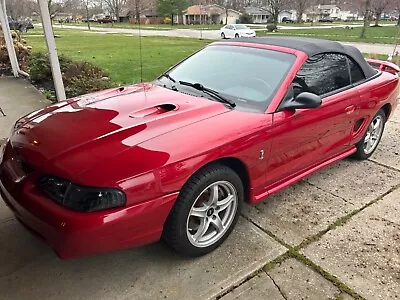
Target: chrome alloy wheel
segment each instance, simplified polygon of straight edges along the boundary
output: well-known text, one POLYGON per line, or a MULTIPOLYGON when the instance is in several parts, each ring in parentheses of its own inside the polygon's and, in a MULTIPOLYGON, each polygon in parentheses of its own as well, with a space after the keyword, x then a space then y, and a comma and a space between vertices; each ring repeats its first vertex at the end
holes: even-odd
POLYGON ((238 206, 238 197, 236 189, 229 181, 219 181, 211 184, 202 191, 195 201, 191 209, 187 219, 187 223, 186 227, 187 231, 187 235, 190 243, 196 247, 207 247, 218 241, 225 233, 229 228, 235 218, 238 206))
POLYGON ((371 122, 368 128, 366 135, 364 139, 364 151, 366 155, 367 155, 373 152, 377 146, 383 132, 384 122, 384 120, 382 116, 378 114, 374 118, 371 122))

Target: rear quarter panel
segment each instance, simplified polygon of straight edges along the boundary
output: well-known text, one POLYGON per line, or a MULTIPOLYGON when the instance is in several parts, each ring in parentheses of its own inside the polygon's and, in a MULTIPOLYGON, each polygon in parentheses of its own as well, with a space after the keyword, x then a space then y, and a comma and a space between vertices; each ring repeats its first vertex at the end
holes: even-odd
POLYGON ((363 119, 364 121, 362 127, 356 133, 354 137, 354 143, 356 143, 362 138, 369 123, 379 109, 388 104, 390 104, 389 117, 396 108, 398 104, 400 89, 398 76, 383 71, 380 75, 375 78, 357 86, 360 96, 360 101, 357 108, 358 119, 363 119))

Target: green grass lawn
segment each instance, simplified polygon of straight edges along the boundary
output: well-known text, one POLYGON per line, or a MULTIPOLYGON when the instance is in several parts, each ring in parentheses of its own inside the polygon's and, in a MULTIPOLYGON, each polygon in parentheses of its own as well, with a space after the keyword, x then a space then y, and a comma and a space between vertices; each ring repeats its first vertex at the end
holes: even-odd
MULTIPOLYGON (((130 36, 119 34, 108 34, 88 33, 63 29, 56 29, 55 34, 57 35, 56 42, 59 54, 63 54, 75 60, 82 61, 88 61, 97 65, 107 72, 112 80, 118 83, 134 83, 140 81, 139 37, 134 36, 130 36)), ((189 55, 200 49, 210 42, 209 40, 190 39, 186 38, 156 37, 142 37, 143 77, 143 81, 149 81, 154 79, 159 75, 170 67, 189 55)), ((23 37, 33 47, 31 51, 47 51, 44 39, 39 29, 35 29, 23 37)))
POLYGON ((392 26, 388 27, 371 27, 367 29, 366 34, 367 37, 364 39, 359 39, 361 28, 357 27, 352 29, 338 28, 329 28, 307 29, 300 29, 288 30, 282 29, 275 33, 270 33, 266 31, 257 31, 257 36, 277 35, 294 36, 309 37, 343 41, 354 42, 381 43, 393 44, 397 42, 395 41, 400 38, 400 30, 399 26, 392 26))
MULTIPOLYGON (((139 37, 122 34, 108 34, 90 33, 82 31, 66 29, 55 29, 57 47, 60 54, 64 54, 74 60, 91 62, 100 67, 109 74, 112 81, 125 84, 140 82, 139 37)), ((189 55, 202 48, 212 41, 206 40, 183 38, 161 37, 142 37, 143 77, 143 81, 151 81, 170 67, 189 55)), ((330 34, 333 39, 352 40, 351 36, 345 34, 345 32, 355 33, 360 32, 355 29, 346 31, 342 28, 342 34, 336 33, 338 29, 318 29, 318 31, 312 30, 280 31, 278 34, 306 33, 318 37, 328 38, 324 35, 330 34), (323 34, 318 34, 321 30, 323 34)), ((32 48, 32 51, 39 51, 46 52, 47 50, 41 28, 37 28, 22 36, 32 48)), ((386 35, 397 33, 398 28, 390 27, 383 28, 370 28, 368 32, 369 37, 374 32, 383 31, 386 35)), ((387 59, 383 55, 380 59, 387 59)), ((365 56, 369 57, 366 53, 365 56)))

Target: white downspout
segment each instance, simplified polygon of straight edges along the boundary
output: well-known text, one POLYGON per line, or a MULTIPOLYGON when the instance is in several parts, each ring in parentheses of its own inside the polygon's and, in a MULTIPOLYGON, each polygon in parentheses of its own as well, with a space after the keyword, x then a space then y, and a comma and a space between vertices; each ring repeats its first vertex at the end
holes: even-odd
POLYGON ((53 31, 51 23, 47 0, 38 0, 40 8, 41 14, 42 23, 49 54, 52 71, 53 79, 54 84, 58 101, 62 101, 66 99, 66 97, 61 71, 57 53, 55 40, 53 31))

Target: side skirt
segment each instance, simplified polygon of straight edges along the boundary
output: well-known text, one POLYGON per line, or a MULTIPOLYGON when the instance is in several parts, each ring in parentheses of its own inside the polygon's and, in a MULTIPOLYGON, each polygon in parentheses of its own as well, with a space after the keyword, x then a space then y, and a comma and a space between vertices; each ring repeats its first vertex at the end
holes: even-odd
POLYGON ((279 181, 268 186, 265 191, 260 194, 253 196, 249 201, 250 204, 254 204, 277 192, 286 187, 290 185, 299 181, 305 177, 322 169, 334 163, 335 162, 347 157, 352 154, 356 152, 356 148, 354 145, 352 148, 343 152, 320 163, 315 164, 310 167, 300 171, 279 181))

